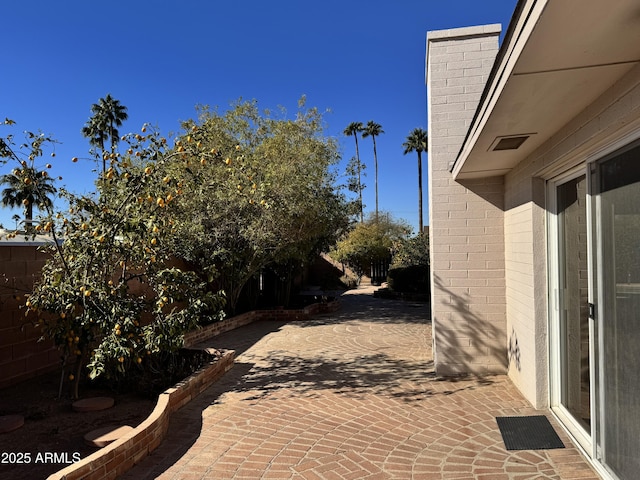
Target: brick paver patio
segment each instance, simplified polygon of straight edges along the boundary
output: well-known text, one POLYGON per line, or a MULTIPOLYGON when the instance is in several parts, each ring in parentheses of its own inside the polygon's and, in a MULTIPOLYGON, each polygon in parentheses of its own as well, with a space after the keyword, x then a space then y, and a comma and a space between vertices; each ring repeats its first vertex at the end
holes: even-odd
POLYGON ((236 365, 224 378, 173 416, 168 437, 159 448, 127 474, 126 479, 306 479, 476 479, 481 480, 524 479, 600 479, 555 421, 550 419, 567 448, 558 450, 506 451, 494 417, 548 413, 534 410, 505 376, 458 379, 438 379, 433 374, 431 352, 431 325, 427 322, 428 310, 424 304, 375 299, 369 288, 345 293, 341 311, 300 323, 259 322, 222 335, 207 343, 212 347, 237 350, 236 365))

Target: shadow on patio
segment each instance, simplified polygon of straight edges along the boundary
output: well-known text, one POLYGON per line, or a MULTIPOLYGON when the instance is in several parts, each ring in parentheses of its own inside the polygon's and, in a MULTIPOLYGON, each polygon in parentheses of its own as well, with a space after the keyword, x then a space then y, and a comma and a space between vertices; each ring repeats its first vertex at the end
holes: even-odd
POLYGON ((133 479, 166 478, 272 479, 339 478, 338 471, 356 478, 404 479, 411 478, 446 478, 446 473, 458 472, 457 478, 513 478, 505 472, 523 472, 560 480, 554 460, 590 472, 575 448, 558 453, 505 451, 494 416, 531 413, 531 407, 504 376, 435 378, 431 354, 431 332, 427 306, 374 298, 370 295, 351 295, 343 299, 343 310, 302 322, 258 322, 221 335, 207 343, 211 347, 237 350, 237 364, 219 381, 172 416, 168 439, 152 454, 123 478, 133 479))

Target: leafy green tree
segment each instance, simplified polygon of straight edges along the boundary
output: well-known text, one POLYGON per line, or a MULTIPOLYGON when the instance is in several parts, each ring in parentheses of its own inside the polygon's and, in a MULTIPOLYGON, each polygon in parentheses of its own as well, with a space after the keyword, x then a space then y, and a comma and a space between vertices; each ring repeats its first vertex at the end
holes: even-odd
POLYGON ((395 268, 399 267, 422 266, 426 267, 430 265, 429 252, 429 235, 425 232, 421 232, 416 235, 411 237, 401 239, 394 244, 392 249, 393 253, 392 258, 391 267, 395 268))
MULTIPOLYGON (((334 187, 334 175, 331 170, 338 160, 337 145, 332 139, 324 136, 322 116, 314 109, 300 109, 295 119, 279 118, 259 111, 256 102, 238 102, 223 114, 204 108, 197 121, 187 122, 177 147, 185 155, 186 169, 185 190, 190 192, 178 201, 183 213, 177 219, 176 249, 186 260, 195 265, 204 277, 215 271, 212 281, 217 282, 226 293, 228 311, 234 313, 242 288, 268 265, 277 265, 281 268, 300 268, 312 255, 328 249, 347 224, 345 199, 334 187), (214 160, 210 162, 201 158, 201 151, 213 152, 214 160)), ((175 163, 175 169, 185 168, 175 163)))
POLYGON ((52 213, 41 223, 42 231, 52 235, 51 256, 25 305, 48 337, 53 338, 64 354, 66 368, 74 364, 75 395, 84 364, 92 377, 123 374, 135 368, 144 368, 149 355, 181 347, 182 334, 200 322, 221 319, 225 302, 232 313, 243 286, 263 269, 271 266, 284 275, 298 269, 316 253, 327 250, 348 226, 344 197, 335 187, 333 168, 339 160, 337 143, 323 134, 323 117, 314 109, 301 108, 293 120, 260 113, 255 102, 239 102, 223 114, 203 108, 197 121, 186 121, 182 133, 171 143, 144 125, 141 133, 123 136, 128 148, 121 154, 114 151, 102 157, 110 163, 100 175, 97 196, 78 196, 62 190, 70 206, 67 212, 52 213))
POLYGON ((348 265, 360 276, 369 271, 372 262, 390 258, 395 244, 399 241, 407 238, 410 233, 411 229, 407 223, 401 220, 394 220, 390 214, 380 212, 377 221, 374 215, 368 217, 365 222, 356 224, 337 244, 336 248, 330 253, 334 259, 348 265))
POLYGON ((423 228, 423 211, 422 176, 422 152, 428 152, 428 135, 427 131, 421 128, 417 128, 411 131, 403 145, 405 155, 412 152, 417 152, 418 160, 418 179, 419 201, 419 232, 422 232, 423 228))
POLYGON ((387 276, 388 288, 393 291, 399 292, 418 293, 426 294, 429 290, 429 237, 427 232, 421 232, 414 236, 397 241, 394 243, 392 261, 387 276))
POLYGON ((181 177, 167 177, 165 165, 179 161, 179 154, 173 149, 168 149, 166 140, 154 132, 147 135, 130 135, 125 137, 130 146, 126 155, 110 157, 111 165, 101 176, 98 196, 79 196, 62 191, 70 206, 68 212, 51 215, 43 227, 54 239, 49 248, 51 256, 25 305, 35 315, 46 336, 53 338, 64 354, 66 365, 74 365, 76 370, 68 377, 75 380, 75 396, 83 366, 87 364, 91 378, 102 375, 116 376, 145 363, 148 356, 168 351, 174 351, 182 345, 182 334, 202 321, 221 319, 224 296, 214 291, 190 269, 176 262, 172 239, 176 232, 174 225, 178 210, 176 199, 183 194, 181 177))
MULTIPOLYGON (((362 164, 360 160, 358 142, 358 133, 362 132, 364 128, 362 122, 351 122, 345 129, 343 132, 344 135, 349 136, 353 136, 355 140, 356 152, 356 164, 358 168, 357 172, 358 174, 358 185, 361 185, 361 171, 362 164)), ((362 195, 362 188, 359 191, 360 221, 364 223, 364 215, 362 195)))
POLYGON ((365 138, 371 136, 373 144, 374 159, 375 165, 375 207, 376 219, 378 216, 379 207, 378 194, 378 164, 376 142, 376 137, 384 133, 381 125, 370 120, 363 129, 362 137, 365 138))
POLYGON ((100 153, 102 157, 103 165, 102 173, 106 173, 106 149, 105 144, 109 139, 111 142, 111 153, 114 153, 119 140, 119 132, 116 127, 122 126, 123 122, 128 119, 127 108, 120 103, 120 101, 107 94, 106 97, 99 99, 98 103, 92 105, 91 109, 92 115, 82 129, 82 134, 89 139, 90 145, 100 149, 100 153))

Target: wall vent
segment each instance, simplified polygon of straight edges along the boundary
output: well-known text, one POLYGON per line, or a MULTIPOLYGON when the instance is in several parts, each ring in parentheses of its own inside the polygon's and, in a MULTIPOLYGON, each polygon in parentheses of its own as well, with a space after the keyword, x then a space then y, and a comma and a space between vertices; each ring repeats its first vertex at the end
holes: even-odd
POLYGON ((530 134, 525 135, 519 135, 509 136, 497 137, 492 144, 489 150, 492 151, 517 150, 530 136, 530 134))

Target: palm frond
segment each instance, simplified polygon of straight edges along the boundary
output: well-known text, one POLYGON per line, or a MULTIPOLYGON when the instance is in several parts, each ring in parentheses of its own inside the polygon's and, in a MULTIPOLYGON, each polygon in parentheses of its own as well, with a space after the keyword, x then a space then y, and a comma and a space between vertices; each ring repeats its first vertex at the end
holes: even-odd
POLYGON ((345 129, 343 132, 346 136, 357 136, 357 133, 362 132, 364 128, 362 122, 351 122, 345 129))
POLYGON ((412 152, 428 152, 428 132, 421 128, 417 128, 412 130, 403 144, 404 152, 405 155, 412 152))

